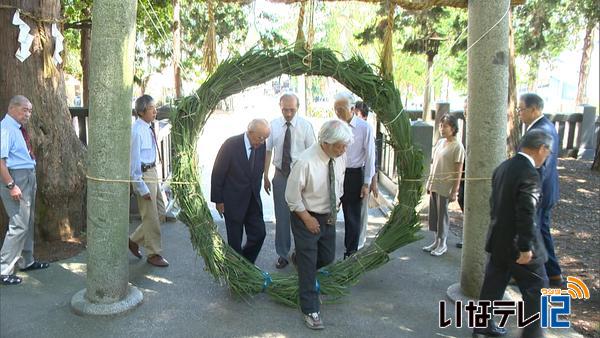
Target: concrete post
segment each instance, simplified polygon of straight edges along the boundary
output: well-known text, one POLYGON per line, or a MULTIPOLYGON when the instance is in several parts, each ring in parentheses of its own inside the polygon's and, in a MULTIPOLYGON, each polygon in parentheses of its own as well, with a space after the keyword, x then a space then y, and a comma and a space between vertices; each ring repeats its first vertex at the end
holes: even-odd
POLYGON ((581 125, 581 143, 579 147, 578 155, 578 159, 593 160, 595 155, 595 149, 597 144, 596 123, 596 107, 589 105, 582 105, 578 107, 579 111, 583 114, 583 119, 581 125))
POLYGON ((432 153, 432 135, 434 129, 432 125, 426 122, 422 121, 415 121, 411 123, 411 137, 413 141, 413 144, 423 152, 423 160, 424 168, 423 175, 426 177, 429 173, 430 166, 432 153))
POLYGON ((477 180, 473 178, 491 178, 493 171, 506 157, 506 141, 508 78, 508 36, 509 32, 508 21, 509 0, 488 1, 482 0, 473 0, 468 2, 468 43, 469 47, 468 58, 468 94, 469 122, 467 126, 466 182, 465 195, 464 245, 462 251, 461 277, 460 284, 451 285, 447 294, 453 299, 462 298, 461 294, 470 298, 478 298, 483 279, 486 256, 484 249, 487 231, 490 223, 489 210, 489 198, 491 191, 490 180, 477 180))
POLYGON ((129 180, 129 159, 131 126, 131 103, 134 69, 134 57, 136 0, 106 0, 94 2, 93 11, 94 22, 92 36, 90 90, 93 94, 90 99, 90 126, 88 154, 88 175, 101 180, 88 179, 87 184, 88 201, 87 206, 88 242, 86 288, 74 295, 70 304, 76 314, 112 315, 128 311, 141 303, 143 296, 139 290, 128 283, 129 271, 127 243, 128 239, 129 183, 102 181, 103 180, 129 180))
POLYGON ((446 102, 437 102, 436 105, 435 118, 433 126, 433 144, 436 144, 440 137, 439 130, 438 132, 439 128, 440 121, 442 116, 450 112, 450 104, 446 102))

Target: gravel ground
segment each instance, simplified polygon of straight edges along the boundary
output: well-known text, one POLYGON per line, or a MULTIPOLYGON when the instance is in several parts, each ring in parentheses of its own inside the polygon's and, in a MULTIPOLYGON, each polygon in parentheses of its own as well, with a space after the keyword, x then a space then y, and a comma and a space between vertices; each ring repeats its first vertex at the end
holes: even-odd
MULTIPOLYGON (((564 276, 576 276, 583 280, 590 290, 590 300, 573 300, 572 305, 571 323, 576 331, 588 337, 600 337, 600 251, 597 246, 600 241, 600 173, 591 171, 592 161, 577 160, 570 158, 559 159, 558 167, 560 178, 560 200, 553 210, 551 231, 554 241, 556 253, 559 259, 564 276)), ((463 216, 457 203, 451 203, 450 212, 451 231, 459 236, 462 236, 462 226, 463 216)))

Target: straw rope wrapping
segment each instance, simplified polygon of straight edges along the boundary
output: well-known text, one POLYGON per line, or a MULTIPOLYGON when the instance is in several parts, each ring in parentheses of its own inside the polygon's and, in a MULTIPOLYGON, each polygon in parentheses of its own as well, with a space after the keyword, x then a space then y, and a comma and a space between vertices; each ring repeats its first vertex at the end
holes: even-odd
POLYGON ((367 102, 383 122, 395 121, 387 125, 393 148, 397 151, 397 165, 399 176, 410 181, 398 181, 399 190, 397 203, 388 221, 382 228, 370 246, 364 248, 350 259, 336 262, 322 269, 318 276, 321 293, 331 296, 332 300, 345 294, 348 286, 356 284, 361 274, 380 266, 389 260, 388 254, 399 248, 420 238, 417 234, 420 224, 415 208, 422 194, 422 154, 411 145, 408 117, 404 113, 400 118, 396 118, 402 109, 400 95, 392 82, 382 79, 359 55, 344 61, 339 61, 336 53, 328 49, 318 48, 312 50, 312 64, 306 65, 303 61, 307 51, 294 51, 293 47, 278 51, 251 50, 244 55, 223 61, 214 72, 194 94, 180 100, 173 121, 172 133, 174 149, 173 181, 196 183, 187 185, 174 185, 172 188, 182 209, 179 218, 189 226, 193 248, 204 258, 206 269, 217 279, 227 284, 232 292, 244 298, 264 291, 278 301, 291 306, 298 306, 298 283, 296 274, 266 274, 231 249, 219 234, 201 190, 196 154, 196 142, 207 120, 218 102, 249 87, 264 83, 283 74, 296 75, 309 75, 333 77, 367 102))

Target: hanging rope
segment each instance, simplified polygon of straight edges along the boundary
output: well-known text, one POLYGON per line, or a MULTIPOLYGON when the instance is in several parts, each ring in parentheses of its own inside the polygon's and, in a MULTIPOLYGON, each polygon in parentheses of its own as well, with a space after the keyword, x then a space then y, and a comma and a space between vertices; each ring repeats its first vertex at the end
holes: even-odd
POLYGON ((304 44, 304 48, 307 54, 303 59, 303 63, 308 67, 310 67, 312 60, 312 50, 314 38, 314 14, 316 6, 316 0, 310 0, 309 16, 308 25, 308 35, 304 44))
POLYGON ((297 35, 295 45, 295 50, 299 51, 303 49, 306 41, 303 29, 305 13, 306 1, 302 1, 301 3, 298 20, 297 31, 297 35))
POLYGON ((381 59, 381 74, 384 79, 389 80, 393 80, 393 29, 394 23, 395 5, 390 2, 392 1, 387 0, 388 11, 386 31, 385 31, 383 43, 383 49, 381 59))
POLYGON ((216 30, 214 17, 213 0, 207 0, 209 26, 206 38, 204 42, 203 51, 204 59, 203 65, 208 71, 210 74, 214 70, 217 64, 216 45, 216 30))

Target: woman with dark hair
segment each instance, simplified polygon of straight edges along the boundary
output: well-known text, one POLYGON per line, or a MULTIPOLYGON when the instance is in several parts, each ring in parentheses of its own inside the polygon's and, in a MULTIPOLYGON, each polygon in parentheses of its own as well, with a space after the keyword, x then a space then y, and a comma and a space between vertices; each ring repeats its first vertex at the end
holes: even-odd
POLYGON ((370 109, 368 105, 362 101, 356 101, 353 109, 353 113, 357 116, 361 118, 366 121, 368 117, 370 109))
POLYGON ((447 250, 446 240, 449 226, 448 213, 448 203, 457 199, 465 153, 464 148, 460 141, 456 137, 458 130, 458 122, 455 116, 445 114, 440 121, 439 130, 441 137, 434 149, 429 177, 426 185, 427 191, 430 195, 429 212, 429 230, 436 232, 436 237, 433 243, 427 246, 423 247, 423 251, 429 252, 434 256, 442 256, 447 250))

